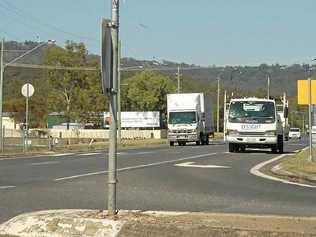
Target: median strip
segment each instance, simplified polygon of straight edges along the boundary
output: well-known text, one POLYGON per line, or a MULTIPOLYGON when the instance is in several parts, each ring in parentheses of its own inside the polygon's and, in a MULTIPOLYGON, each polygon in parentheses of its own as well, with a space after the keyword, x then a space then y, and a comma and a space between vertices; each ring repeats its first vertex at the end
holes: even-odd
MULTIPOLYGON (((275 177, 265 174, 260 171, 263 167, 279 160, 287 156, 287 154, 283 154, 267 161, 260 163, 252 168, 250 171, 250 173, 256 176, 267 179, 279 182, 286 184, 294 185, 304 187, 312 188, 316 188, 316 186, 305 184, 294 182, 279 178, 275 177)), ((299 151, 294 151, 297 152, 299 151)))
MULTIPOLYGON (((143 165, 133 166, 121 168, 117 170, 118 172, 130 170, 145 168, 157 166, 167 164, 173 163, 186 160, 192 160, 206 157, 215 155, 218 153, 208 153, 206 154, 196 155, 173 160, 169 160, 165 161, 157 162, 143 165)), ((108 173, 107 169, 106 170, 96 172, 81 174, 70 176, 58 178, 53 181, 59 181, 75 179, 83 177, 85 177, 97 175, 104 174, 108 173)))

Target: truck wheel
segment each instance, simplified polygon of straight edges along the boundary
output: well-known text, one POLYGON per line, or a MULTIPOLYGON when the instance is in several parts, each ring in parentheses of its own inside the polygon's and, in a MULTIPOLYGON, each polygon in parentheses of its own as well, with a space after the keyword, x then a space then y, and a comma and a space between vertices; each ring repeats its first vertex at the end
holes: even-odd
POLYGON ((199 146, 200 144, 200 140, 198 141, 196 141, 196 145, 199 146))
POLYGON ((245 152, 246 151, 246 147, 244 146, 240 146, 240 150, 241 152, 245 152))
POLYGON ((275 145, 271 147, 272 154, 273 152, 274 154, 277 153, 278 149, 277 150, 277 145, 275 145))
POLYGON ((237 144, 234 145, 235 152, 240 152, 241 146, 237 144))
POLYGON ((171 145, 169 146, 174 146, 174 142, 172 141, 171 140, 169 144, 171 145))
POLYGON ((181 146, 183 145, 182 142, 178 142, 178 145, 181 146))
POLYGON ((185 141, 181 143, 183 144, 181 145, 186 146, 186 142, 185 141))
POLYGON ((206 145, 209 145, 209 136, 207 134, 206 141, 206 145))
POLYGON ((235 144, 229 143, 229 152, 235 152, 235 144))
POLYGON ((283 136, 278 136, 278 141, 277 148, 279 153, 282 154, 284 151, 284 147, 283 136))

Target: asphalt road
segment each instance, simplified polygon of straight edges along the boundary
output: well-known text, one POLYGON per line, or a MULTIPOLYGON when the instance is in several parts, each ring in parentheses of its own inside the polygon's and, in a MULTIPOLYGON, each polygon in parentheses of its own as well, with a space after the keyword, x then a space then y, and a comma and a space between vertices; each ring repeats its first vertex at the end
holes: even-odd
MULTIPOLYGON (((264 179, 253 175, 249 172, 252 167, 259 163, 278 156, 267 151, 252 150, 245 153, 228 153, 225 144, 213 144, 208 146, 162 147, 158 148, 129 150, 121 151, 118 157, 119 178, 118 191, 118 209, 125 209, 188 211, 197 211, 239 213, 288 215, 301 216, 316 216, 316 189, 290 185, 264 179)), ((85 154, 67 154, 56 156, 31 157, 22 159, 0 160, 0 223, 20 213, 46 209, 106 209, 107 195, 107 161, 105 153, 89 153, 85 154)), ((305 146, 300 141, 293 141, 285 144, 285 151, 290 153, 305 146)))

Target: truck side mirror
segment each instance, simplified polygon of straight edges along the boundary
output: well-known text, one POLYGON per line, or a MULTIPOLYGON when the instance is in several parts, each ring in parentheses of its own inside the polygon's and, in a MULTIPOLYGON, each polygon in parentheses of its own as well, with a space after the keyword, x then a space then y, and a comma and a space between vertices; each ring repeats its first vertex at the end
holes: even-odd
POLYGON ((285 107, 284 110, 284 118, 288 118, 288 107, 285 107))

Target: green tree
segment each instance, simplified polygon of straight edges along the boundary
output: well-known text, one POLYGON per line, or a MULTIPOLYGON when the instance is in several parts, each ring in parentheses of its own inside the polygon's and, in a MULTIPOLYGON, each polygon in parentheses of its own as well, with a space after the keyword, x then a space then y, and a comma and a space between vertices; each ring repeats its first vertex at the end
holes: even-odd
MULTIPOLYGON (((63 112, 66 118, 68 124, 67 129, 69 129, 69 121, 85 121, 89 115, 98 113, 105 110, 105 98, 101 92, 101 84, 99 72, 94 72, 79 70, 50 70, 48 76, 49 81, 48 106, 49 112, 63 112)), ((88 52, 83 43, 76 43, 67 41, 65 49, 57 47, 52 48, 48 50, 44 61, 49 65, 54 65, 70 67, 90 67, 92 66, 97 67, 98 63, 94 61, 89 63, 88 56, 88 52)))
POLYGON ((166 112, 166 98, 168 93, 173 93, 175 90, 175 86, 168 77, 155 73, 151 71, 144 71, 126 80, 127 85, 127 90, 124 95, 125 95, 124 101, 125 109, 129 110, 140 111, 150 111, 157 110, 162 112, 166 112))

